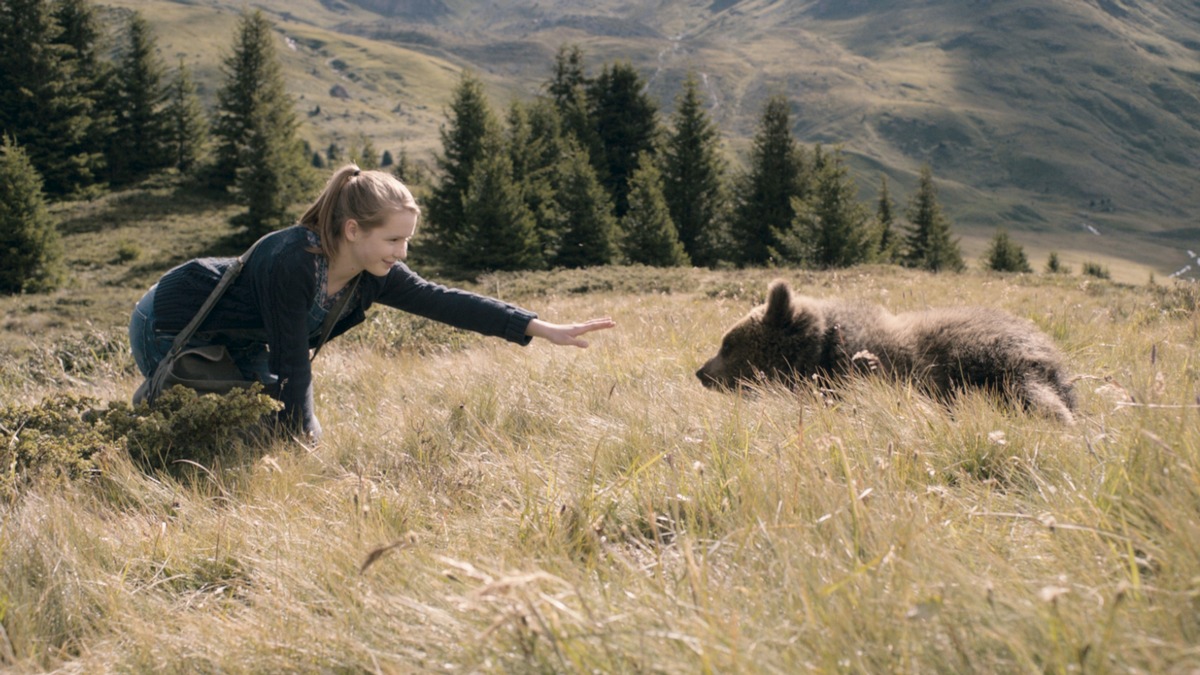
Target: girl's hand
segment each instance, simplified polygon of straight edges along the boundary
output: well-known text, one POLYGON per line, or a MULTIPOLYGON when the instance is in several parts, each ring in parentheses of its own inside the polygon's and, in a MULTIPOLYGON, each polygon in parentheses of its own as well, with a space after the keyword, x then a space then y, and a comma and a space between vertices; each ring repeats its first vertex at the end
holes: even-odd
POLYGON ((582 323, 566 324, 556 324, 543 321, 539 319, 533 319, 527 327, 526 334, 533 337, 540 337, 547 340, 556 345, 573 346, 584 348, 588 348, 588 342, 578 337, 592 331, 612 328, 616 325, 612 318, 606 318, 593 319, 582 323))

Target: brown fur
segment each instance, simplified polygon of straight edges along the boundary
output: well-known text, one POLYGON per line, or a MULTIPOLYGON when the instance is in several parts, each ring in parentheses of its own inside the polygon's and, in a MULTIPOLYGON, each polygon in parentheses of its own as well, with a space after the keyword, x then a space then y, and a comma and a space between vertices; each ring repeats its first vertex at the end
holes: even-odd
POLYGON ((877 372, 899 380, 911 381, 945 402, 964 387, 976 387, 997 393, 1022 406, 1073 423, 1074 396, 1062 355, 1050 339, 1032 323, 999 310, 980 307, 946 307, 895 315, 878 306, 832 300, 822 300, 794 294, 783 280, 775 280, 768 289, 768 299, 726 332, 718 354, 709 360, 695 373, 706 387, 724 389, 764 379, 790 382, 817 377, 832 381, 855 372, 877 372))

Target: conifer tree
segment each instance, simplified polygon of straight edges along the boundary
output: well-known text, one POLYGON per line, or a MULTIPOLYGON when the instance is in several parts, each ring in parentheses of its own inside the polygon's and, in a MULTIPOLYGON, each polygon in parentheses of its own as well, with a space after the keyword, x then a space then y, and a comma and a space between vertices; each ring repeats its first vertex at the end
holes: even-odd
POLYGON ((663 195, 662 176, 649 152, 641 154, 637 170, 630 179, 629 209, 621 221, 621 248, 625 260, 631 263, 662 267, 690 265, 690 261, 679 237, 663 195))
POLYGON ((53 219, 46 205, 42 189, 42 182, 27 154, 9 135, 5 134, 0 141, 0 293, 9 294, 54 290, 65 280, 62 245, 53 219))
POLYGON ((591 84, 588 91, 592 122, 600 141, 600 149, 589 148, 593 165, 602 183, 612 198, 615 215, 619 218, 624 215, 628 207, 629 179, 637 167, 639 155, 644 152, 656 154, 660 131, 656 105, 645 92, 647 85, 630 63, 616 63, 604 68, 602 72, 591 84))
POLYGON ((775 95, 765 104, 754 139, 748 172, 740 177, 734 199, 735 205, 730 224, 731 236, 730 244, 733 261, 741 265, 761 265, 769 262, 771 249, 781 245, 774 237, 774 232, 786 229, 795 217, 793 198, 807 198, 806 172, 803 153, 791 132, 790 105, 785 96, 775 95))
POLYGON ((701 106, 698 81, 693 73, 689 73, 677 102, 663 154, 663 192, 681 241, 691 260, 697 264, 710 265, 717 263, 722 239, 721 230, 726 217, 725 163, 720 154, 718 131, 701 106))
POLYGON ((774 257, 822 269, 845 267, 873 260, 877 245, 870 228, 870 220, 866 208, 857 201, 857 188, 839 150, 831 154, 824 153, 819 145, 814 148, 814 169, 811 192, 807 198, 793 197, 792 206, 796 214, 789 230, 775 232, 774 237, 780 244, 780 250, 772 253, 774 257))
POLYGON ((557 214, 560 220, 556 229, 562 236, 552 262, 553 266, 575 268, 611 264, 616 254, 616 221, 613 216, 610 198, 598 180, 585 150, 572 140, 568 144, 568 149, 558 168, 560 179, 556 192, 557 214))
POLYGON ((360 168, 364 170, 369 170, 378 169, 380 165, 379 160, 379 154, 370 137, 363 135, 363 144, 359 154, 357 163, 360 168))
POLYGON ((918 188, 910 200, 906 212, 906 217, 910 225, 906 241, 905 261, 907 265, 930 271, 961 271, 965 267, 957 239, 952 238, 950 222, 943 213, 937 199, 937 192, 930 167, 926 165, 921 170, 918 188))
POLYGON ((170 164, 181 172, 187 173, 197 167, 204 155, 208 127, 205 115, 197 94, 196 87, 185 64, 181 58, 177 71, 168 88, 166 107, 163 112, 166 122, 167 151, 170 164))
POLYGON ((985 265, 987 269, 999 272, 1021 272, 1028 273, 1032 270, 1023 248, 1010 238, 1005 228, 999 226, 984 256, 985 265))
POLYGON ((1069 274, 1071 270, 1068 266, 1060 262, 1057 252, 1051 251, 1048 256, 1045 271, 1050 274, 1069 274))
POLYGON ((538 269, 543 265, 534 219, 524 202, 519 187, 513 183, 511 159, 500 146, 499 138, 492 137, 487 143, 487 150, 475 165, 464 200, 464 217, 461 228, 464 245, 459 249, 451 262, 457 268, 473 271, 538 269))
MULTIPOLYGON (((232 52, 224 58, 221 68, 226 80, 217 93, 217 106, 211 130, 217 140, 216 161, 210 180, 215 187, 233 187, 239 180, 239 171, 246 165, 253 135, 260 135, 254 142, 261 144, 287 146, 298 154, 294 160, 281 148, 260 148, 288 159, 290 165, 304 165, 308 157, 299 158, 299 144, 296 138, 298 123, 293 100, 287 92, 281 66, 276 54, 274 28, 261 10, 241 14, 232 52)), ((284 171, 293 167, 279 167, 284 171)))
POLYGON ((878 260, 883 263, 892 264, 899 262, 901 242, 896 230, 895 217, 895 205, 890 195, 886 174, 881 176, 881 182, 879 195, 876 204, 875 220, 878 231, 877 237, 878 243, 878 260))
POLYGON ((382 154, 380 162, 380 168, 386 168, 394 166, 395 160, 390 150, 385 149, 382 154))
POLYGON ((165 68, 156 52, 156 42, 151 27, 140 12, 135 11, 130 16, 114 85, 116 108, 115 128, 108 154, 110 179, 114 184, 127 183, 142 177, 152 171, 169 165, 170 119, 164 110, 168 97, 168 92, 164 84, 165 68))
POLYGON ((224 60, 226 82, 218 93, 218 106, 214 132, 219 141, 214 179, 220 184, 232 187, 240 203, 248 207, 248 211, 235 217, 234 223, 246 228, 248 237, 254 238, 290 223, 292 206, 303 194, 311 181, 307 156, 297 135, 298 122, 291 97, 287 94, 280 64, 276 56, 272 25, 260 10, 241 16, 232 54, 224 60))
POLYGON ((561 121, 562 134, 572 136, 591 156, 600 152, 600 140, 592 121, 588 98, 588 90, 592 81, 586 76, 583 52, 578 45, 562 45, 557 52, 552 80, 546 84, 547 92, 553 101, 561 121))
POLYGON ((70 74, 73 88, 78 95, 86 121, 86 131, 76 147, 68 149, 74 155, 76 164, 81 168, 80 188, 102 183, 108 160, 107 154, 119 105, 112 95, 112 86, 115 75, 113 65, 105 55, 111 51, 97 7, 88 0, 54 0, 53 16, 61 31, 56 41, 65 48, 64 62, 70 74))
POLYGON ((507 143, 512 160, 514 181, 520 186, 526 206, 534 217, 541 250, 547 259, 552 258, 559 245, 561 233, 558 229, 560 221, 556 196, 560 179, 559 164, 567 153, 567 143, 562 134, 558 110, 549 98, 541 97, 527 106, 515 101, 510 108, 508 119, 507 143))
POLYGON ((486 138, 498 133, 498 123, 485 97, 482 81, 469 72, 464 72, 452 96, 447 122, 440 130, 442 153, 434 158, 440 178, 426 202, 427 224, 426 245, 431 256, 447 262, 454 261, 468 243, 464 231, 464 203, 475 167, 484 158, 486 138))
POLYGON ((46 195, 63 196, 81 193, 94 184, 103 165, 103 156, 93 147, 92 116, 95 100, 89 96, 95 84, 79 80, 81 54, 88 52, 83 44, 67 44, 64 39, 85 37, 85 32, 67 35, 60 26, 47 0, 4 0, 0 5, 0 133, 11 135, 21 146, 43 179, 46 195))

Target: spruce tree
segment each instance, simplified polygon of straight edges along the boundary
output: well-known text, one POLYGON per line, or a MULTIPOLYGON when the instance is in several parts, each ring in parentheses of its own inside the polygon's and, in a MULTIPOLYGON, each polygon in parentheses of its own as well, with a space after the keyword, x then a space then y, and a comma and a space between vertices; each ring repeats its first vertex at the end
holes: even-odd
POLYGON ((780 250, 772 255, 783 260, 823 269, 845 267, 869 261, 874 258, 876 246, 867 209, 857 201, 857 189, 839 150, 831 154, 824 153, 819 145, 814 150, 814 172, 811 178, 813 183, 810 195, 804 199, 793 197, 792 207, 796 214, 789 230, 774 232, 774 238, 780 242, 780 250))
POLYGON ((630 179, 629 209, 621 220, 621 246, 624 259, 630 263, 661 267, 682 266, 690 265, 690 261, 679 237, 663 195, 662 176, 649 152, 641 154, 637 170, 630 179))
POLYGON ((1051 251, 1048 256, 1045 271, 1051 274, 1070 274, 1070 267, 1062 263, 1061 262, 1056 251, 1051 251))
POLYGON ((475 271, 536 269, 543 266, 540 244, 536 232, 534 219, 524 202, 519 187, 513 183, 511 159, 501 148, 498 138, 488 139, 488 148, 475 166, 464 201, 464 219, 460 226, 465 245, 456 252, 452 265, 463 270, 475 271))
POLYGON ((274 27, 260 10, 241 14, 232 51, 223 60, 221 69, 226 80, 217 93, 217 105, 211 129, 217 141, 215 164, 210 180, 214 187, 232 187, 239 181, 239 170, 245 166, 254 134, 267 134, 256 141, 298 147, 296 136, 298 125, 294 102, 286 90, 282 69, 276 54, 274 27))
POLYGON ((592 81, 586 76, 583 52, 578 45, 562 45, 557 52, 552 80, 546 84, 547 92, 553 101, 559 115, 563 134, 573 136, 578 143, 592 155, 598 154, 600 150, 600 140, 592 121, 588 98, 588 90, 592 81))
POLYGON ((291 222, 290 209, 308 188, 311 181, 307 157, 297 136, 298 122, 291 97, 287 94, 280 64, 275 53, 273 28, 261 11, 242 14, 233 51, 224 61, 226 82, 218 93, 218 106, 214 132, 219 140, 214 178, 221 184, 231 185, 240 203, 248 207, 248 211, 235 217, 235 224, 245 227, 250 239, 291 222))
POLYGON ((568 149, 558 168, 560 179, 556 190, 557 214, 560 219, 556 229, 561 235, 559 246, 552 260, 552 266, 575 268, 611 264, 616 256, 616 221, 612 214, 611 200, 597 178, 586 152, 572 140, 568 144, 568 149))
POLYGON ((691 260, 699 265, 714 265, 720 256, 723 224, 726 218, 725 163, 720 154, 718 130, 708 117, 701 104, 698 81, 693 73, 689 73, 677 102, 663 154, 663 193, 681 241, 691 260))
POLYGON ((790 105, 785 96, 771 96, 764 107, 753 142, 749 170, 737 182, 734 211, 730 224, 730 251, 733 261, 741 265, 762 265, 769 262, 771 249, 780 246, 773 233, 786 229, 795 217, 793 198, 807 198, 806 173, 803 152, 791 132, 790 105))
POLYGON ((541 249, 545 258, 550 259, 558 248, 561 235, 559 229, 560 219, 556 195, 561 177, 559 170, 560 163, 567 154, 568 142, 563 135, 558 110, 549 98, 541 97, 526 106, 517 101, 512 104, 508 117, 508 145, 514 168, 514 181, 519 184, 526 205, 534 218, 541 249))
POLYGON ((364 170, 369 170, 378 169, 380 165, 379 158, 379 154, 370 137, 364 135, 362 140, 363 144, 358 156, 357 165, 364 170))
POLYGON ((62 245, 54 221, 47 208, 42 190, 42 182, 27 153, 6 133, 0 140, 0 293, 9 294, 48 291, 58 287, 65 279, 62 245))
POLYGON ((1032 270, 1023 248, 1010 238, 1005 228, 999 226, 984 256, 984 263, 987 269, 999 272, 1021 272, 1028 273, 1032 270))
MULTIPOLYGON (((113 83, 115 75, 113 65, 105 55, 111 51, 97 7, 88 0, 55 0, 53 15, 61 31, 56 41, 65 48, 64 60, 86 118, 86 131, 76 147, 67 149, 74 155, 76 165, 80 167, 80 188, 103 184, 108 160, 107 154, 115 126, 115 119, 120 103, 112 95, 113 83)), ((93 194, 95 190, 84 190, 83 194, 93 194)))
POLYGON ((427 230, 425 244, 430 255, 437 259, 449 262, 455 259, 467 242, 463 232, 464 202, 476 164, 483 160, 486 138, 491 134, 495 134, 498 124, 484 94, 482 82, 470 72, 464 72, 452 96, 447 122, 440 130, 442 152, 435 159, 439 180, 426 202, 427 230))
POLYGON ((602 72, 591 84, 588 91, 592 122, 600 141, 600 150, 588 149, 593 153, 591 160, 602 183, 612 198, 615 215, 620 219, 628 208, 629 179, 637 167, 639 155, 644 152, 656 154, 660 131, 656 105, 645 92, 647 85, 630 63, 616 63, 604 68, 602 72))
POLYGON ((181 58, 177 71, 168 88, 167 103, 163 113, 166 123, 167 152, 170 164, 181 172, 187 173, 197 167, 204 155, 208 129, 207 121, 189 70, 181 58))
POLYGON ((156 51, 156 42, 150 26, 140 12, 134 11, 130 17, 114 84, 117 115, 108 155, 110 180, 117 184, 131 182, 171 163, 169 152, 170 120, 164 109, 167 103, 169 93, 164 83, 165 69, 156 51))
POLYGON ((92 117, 96 100, 89 95, 95 88, 95 83, 80 79, 82 54, 87 52, 85 45, 64 42, 87 36, 85 31, 68 35, 61 28, 48 0, 4 0, 0 5, 0 132, 14 137, 42 177, 46 194, 60 197, 82 193, 96 183, 104 158, 93 146, 92 117))
POLYGON ((906 217, 910 225, 906 240, 905 263, 910 266, 930 271, 961 271, 965 267, 957 239, 952 238, 950 222, 943 213, 937 199, 937 192, 930 167, 926 165, 921 170, 918 188, 910 200, 906 212, 906 217))
POLYGON ((878 232, 877 236, 878 246, 878 258, 880 262, 891 264, 899 262, 901 241, 896 231, 895 216, 895 205, 890 195, 886 174, 881 176, 881 182, 879 195, 876 204, 875 221, 878 232))

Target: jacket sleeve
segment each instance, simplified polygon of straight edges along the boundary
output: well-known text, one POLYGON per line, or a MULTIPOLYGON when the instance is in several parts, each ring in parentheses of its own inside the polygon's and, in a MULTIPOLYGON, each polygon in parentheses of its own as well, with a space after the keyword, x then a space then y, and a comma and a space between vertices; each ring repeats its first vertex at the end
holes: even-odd
POLYGON ((430 282, 422 278, 401 263, 396 263, 384 279, 377 301, 385 305, 466 330, 489 336, 500 337, 517 344, 526 345, 533 339, 524 333, 528 325, 537 315, 532 312, 496 299, 430 282))
POLYGON ((279 399, 284 405, 279 417, 289 429, 320 435, 320 426, 315 415, 312 375, 307 330, 307 315, 316 292, 316 281, 311 255, 301 250, 282 253, 268 264, 255 270, 255 289, 268 340, 270 370, 279 377, 280 386, 279 399))

